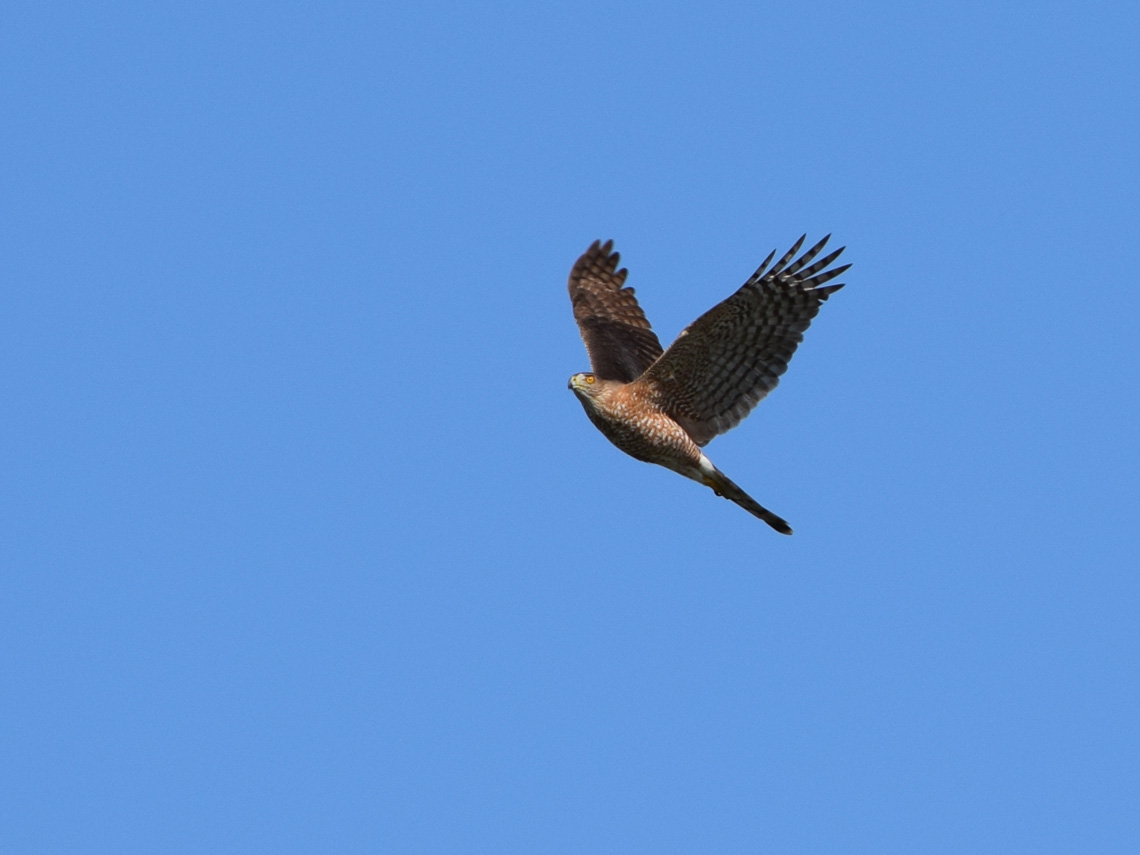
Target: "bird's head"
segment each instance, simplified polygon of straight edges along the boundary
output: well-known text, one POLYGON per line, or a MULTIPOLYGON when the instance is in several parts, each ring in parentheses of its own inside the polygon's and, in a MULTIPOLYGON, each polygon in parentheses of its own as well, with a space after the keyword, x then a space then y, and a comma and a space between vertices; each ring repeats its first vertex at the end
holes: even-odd
POLYGON ((602 384, 593 373, 575 373, 570 379, 568 383, 568 388, 572 390, 583 403, 594 398, 600 390, 602 384))

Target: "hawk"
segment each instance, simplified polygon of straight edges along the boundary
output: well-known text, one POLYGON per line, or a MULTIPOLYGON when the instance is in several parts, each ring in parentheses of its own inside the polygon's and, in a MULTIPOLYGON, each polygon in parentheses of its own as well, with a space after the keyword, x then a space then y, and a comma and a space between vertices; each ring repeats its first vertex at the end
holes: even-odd
POLYGON ((664 351, 629 286, 623 288, 628 270, 618 268, 620 257, 610 242, 595 241, 573 266, 568 283, 574 314, 594 372, 573 374, 568 383, 593 423, 615 446, 638 460, 662 465, 704 485, 737 504, 785 535, 793 533, 786 521, 760 505, 718 469, 701 450, 712 438, 736 426, 776 385, 822 303, 844 283, 825 285, 848 269, 850 264, 828 269, 843 251, 843 247, 816 261, 830 234, 797 258, 806 234, 769 269, 775 250, 738 291, 691 323, 668 349, 664 351))

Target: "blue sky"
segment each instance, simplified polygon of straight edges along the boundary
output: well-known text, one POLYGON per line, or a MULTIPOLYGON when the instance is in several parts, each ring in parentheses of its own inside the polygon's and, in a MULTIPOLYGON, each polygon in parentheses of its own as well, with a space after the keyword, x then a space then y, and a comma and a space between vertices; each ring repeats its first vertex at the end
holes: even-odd
POLYGON ((13 4, 0 13, 3 310, 0 314, 0 677, 0 850, 13 853, 140 852, 1133 852, 1140 841, 1140 598, 1136 427, 1140 112, 1136 4, 955 4, 813 4, 13 4), (588 423, 565 380, 588 366, 564 289, 569 266, 594 238, 612 238, 663 342, 805 232, 847 244, 848 286, 825 305, 776 393, 707 451, 720 468, 797 529, 788 539, 694 483, 621 455, 588 423))

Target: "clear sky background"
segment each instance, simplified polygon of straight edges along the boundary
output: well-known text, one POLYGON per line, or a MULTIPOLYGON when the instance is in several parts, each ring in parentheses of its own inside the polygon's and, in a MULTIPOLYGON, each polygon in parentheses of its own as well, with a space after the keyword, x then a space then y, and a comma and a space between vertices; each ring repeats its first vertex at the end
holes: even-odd
POLYGON ((560 3, 8 4, 0 14, 0 244, 0 850, 6 853, 153 852, 515 853, 1135 852, 1140 844, 1140 585, 1137 427, 1140 197, 1140 8, 1134 3, 704 4, 560 3), (662 341, 738 287, 764 256, 806 234, 848 245, 847 287, 824 306, 778 390, 708 453, 725 472, 797 529, 788 539, 691 481, 622 456, 586 420, 565 381, 588 366, 564 288, 570 265, 594 238, 613 238, 662 341))

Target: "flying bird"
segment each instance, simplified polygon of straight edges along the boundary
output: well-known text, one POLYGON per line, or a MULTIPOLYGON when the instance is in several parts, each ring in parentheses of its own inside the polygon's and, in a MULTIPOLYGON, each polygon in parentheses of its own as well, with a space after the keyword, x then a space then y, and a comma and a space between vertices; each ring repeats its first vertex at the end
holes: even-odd
POLYGON ((785 535, 793 532, 786 521, 760 505, 716 467, 701 450, 712 438, 736 426, 777 385, 819 306, 844 283, 826 285, 849 268, 850 264, 828 269, 845 248, 841 247, 815 262, 831 235, 825 237, 796 259, 806 234, 769 269, 774 251, 738 291, 691 323, 665 351, 629 287, 624 287, 628 271, 618 268, 620 257, 610 242, 595 241, 573 266, 568 283, 574 314, 594 372, 573 374, 568 383, 593 423, 615 446, 638 460, 661 465, 704 485, 737 504, 785 535))

